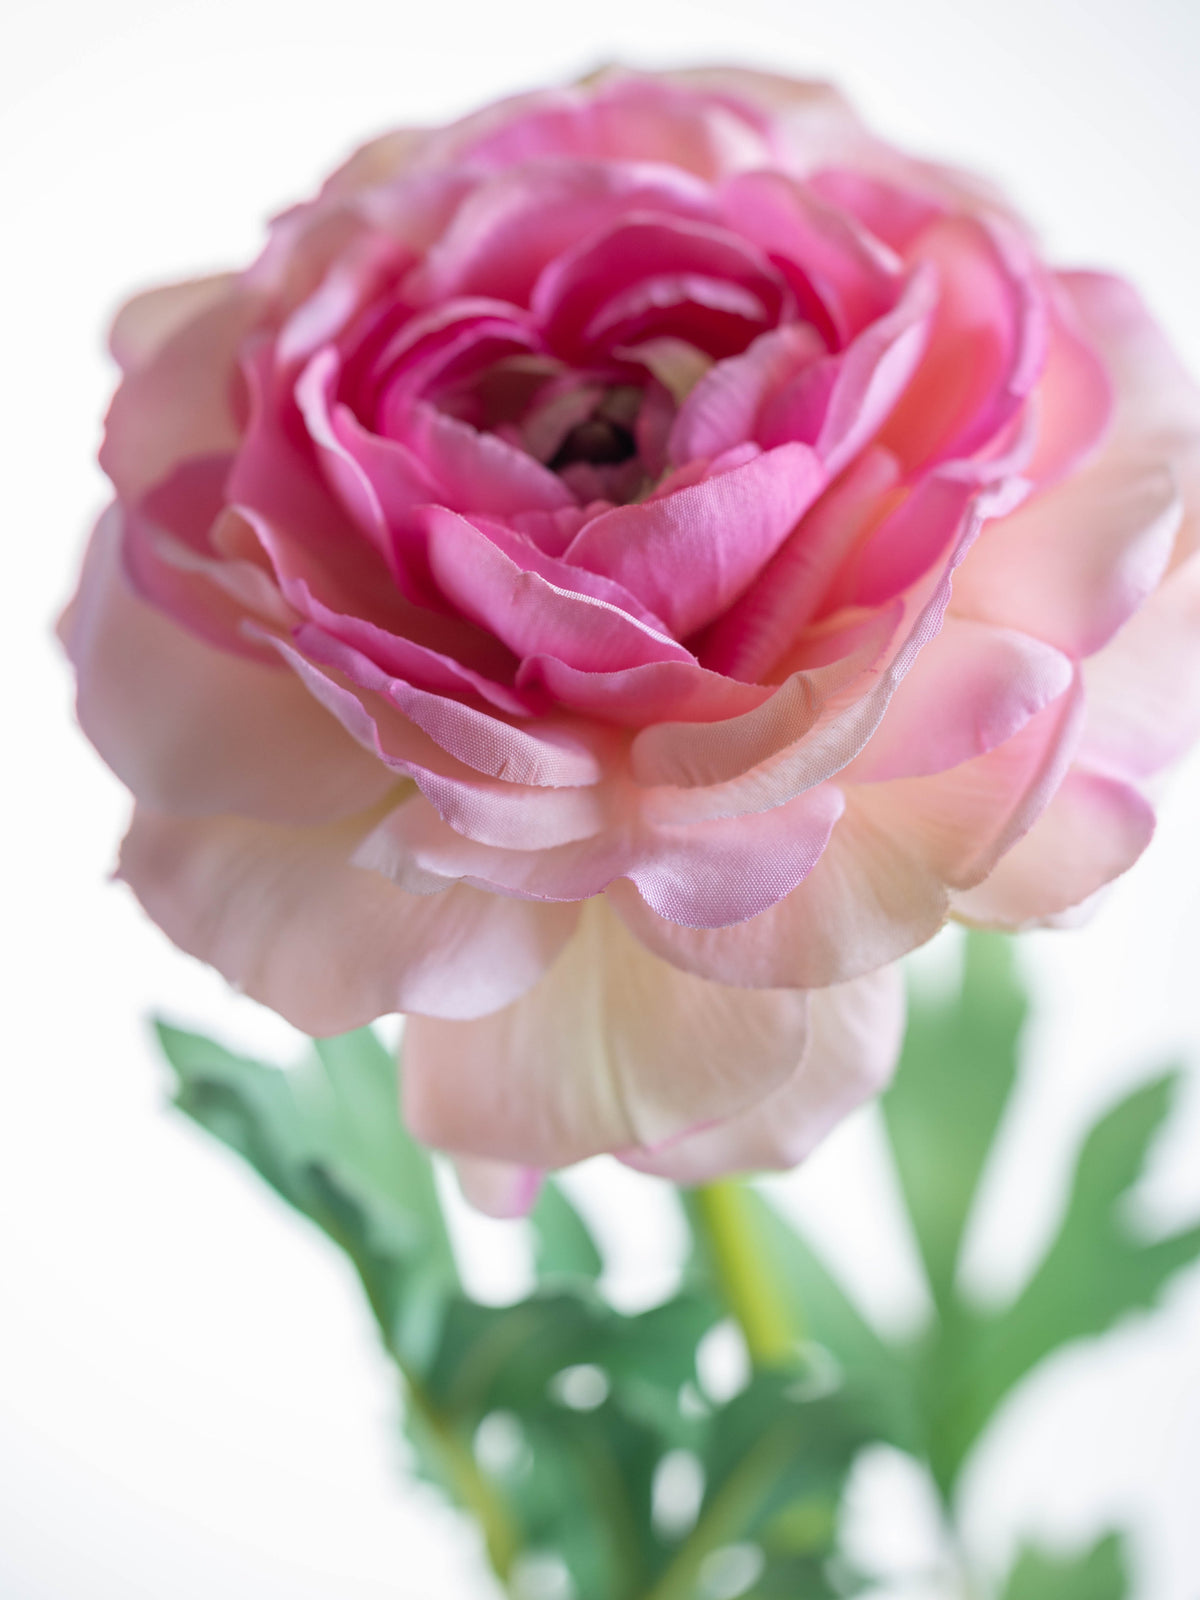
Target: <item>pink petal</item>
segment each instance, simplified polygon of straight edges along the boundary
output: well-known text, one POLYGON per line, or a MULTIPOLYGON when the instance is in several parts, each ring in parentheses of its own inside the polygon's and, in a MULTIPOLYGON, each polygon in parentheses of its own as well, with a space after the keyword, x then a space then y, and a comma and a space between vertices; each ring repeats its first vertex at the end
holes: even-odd
POLYGON ((726 229, 669 214, 626 212, 616 223, 591 232, 577 244, 550 259, 533 290, 531 305, 544 327, 549 348, 571 360, 586 354, 592 339, 603 338, 602 326, 593 335, 589 326, 618 295, 653 278, 685 278, 727 286, 752 296, 745 309, 729 311, 734 318, 767 327, 776 320, 782 301, 782 287, 773 266, 753 246, 726 229))
POLYGON ((653 1150, 623 1151, 621 1157, 627 1164, 680 1185, 704 1184, 727 1174, 795 1167, 850 1112, 886 1087, 898 1059, 904 1032, 905 992, 899 968, 893 964, 849 983, 811 991, 810 1032, 804 1055, 793 1074, 750 1109, 653 1150))
POLYGON ((944 208, 912 187, 890 183, 877 176, 847 168, 828 168, 814 174, 809 183, 811 190, 838 211, 848 212, 864 226, 868 233, 905 257, 919 236, 944 214, 944 208))
POLYGON ((1032 481, 1040 485, 1051 484, 1076 469, 1102 439, 1111 420, 1113 408, 1112 385, 1105 365, 1086 333, 1069 293, 1054 279, 1047 299, 1050 316, 1046 366, 1033 394, 1037 415, 1037 446, 1027 471, 1032 481))
POLYGON ((865 748, 844 773, 849 782, 870 782, 934 774, 976 757, 1012 738, 1029 720, 1067 690, 1075 672, 1070 658, 1029 635, 948 615, 938 636, 925 647, 890 701, 884 717, 865 748))
POLYGON ((757 438, 767 449, 793 438, 812 445, 831 479, 841 472, 875 436, 900 399, 925 353, 936 299, 933 274, 918 269, 897 305, 858 334, 840 354, 825 357, 802 371, 767 401, 760 418, 757 438))
POLYGON ((520 306, 528 305, 535 283, 546 262, 556 259, 595 229, 616 223, 632 211, 653 210, 689 217, 711 216, 713 207, 708 187, 686 173, 642 161, 618 165, 596 162, 556 162, 504 171, 482 184, 461 206, 450 227, 428 253, 423 268, 410 280, 409 291, 429 305, 469 295, 488 296, 520 306))
POLYGON ((713 981, 757 987, 819 987, 845 982, 899 958, 931 937, 948 915, 951 888, 968 888, 981 880, 1037 819, 1061 781, 1078 735, 1079 697, 1068 693, 1036 716, 1008 743, 940 775, 846 788, 846 808, 814 870, 798 888, 766 912, 736 926, 711 929, 686 928, 660 917, 623 882, 609 887, 608 899, 637 937, 666 960, 713 981))
POLYGON ((427 897, 406 895, 378 874, 349 864, 354 851, 375 814, 317 828, 283 828, 236 818, 178 819, 139 809, 122 847, 119 874, 174 943, 217 968, 226 979, 306 1032, 320 1036, 344 1032, 397 1009, 459 1019, 484 1014, 509 1003, 536 982, 569 937, 577 916, 573 907, 552 907, 487 896, 461 885, 427 897))
POLYGON ((374 751, 391 770, 418 778, 430 770, 472 781, 475 772, 536 787, 585 786, 598 782, 603 770, 599 753, 603 741, 586 728, 549 717, 518 726, 486 711, 421 689, 383 671, 357 652, 314 631, 305 635, 312 654, 307 656, 279 638, 270 641, 319 701, 329 709, 364 748, 374 751), (321 663, 317 652, 331 659, 321 663))
POLYGON ((377 830, 365 860, 406 887, 460 879, 489 890, 537 900, 574 901, 595 896, 618 878, 628 878, 656 915, 692 927, 720 927, 752 917, 787 894, 814 869, 843 807, 841 793, 824 785, 761 814, 678 824, 671 814, 671 796, 665 796, 657 811, 646 800, 639 811, 615 807, 607 828, 572 842, 543 847, 555 828, 595 829, 595 802, 584 796, 548 796, 522 815, 518 796, 506 810, 483 817, 487 794, 478 795, 474 820, 462 824, 495 836, 501 825, 513 829, 523 848, 496 847, 468 838, 440 819, 433 807, 411 803, 392 813, 377 830), (538 829, 544 813, 546 836, 538 829))
POLYGON ((1153 835, 1155 819, 1152 807, 1132 785, 1085 771, 1070 771, 1042 816, 980 884, 954 897, 954 915, 968 922, 1014 929, 1038 924, 1084 902, 1135 863, 1153 835))
POLYGON ((900 261, 843 209, 828 204, 814 192, 780 172, 760 171, 738 175, 721 187, 721 202, 732 227, 773 257, 782 258, 802 272, 841 345, 891 309, 899 293, 900 261))
POLYGON ((698 458, 708 460, 749 440, 757 440, 758 417, 765 400, 793 375, 825 354, 825 343, 808 323, 789 323, 758 336, 744 352, 711 365, 679 408, 668 441, 668 456, 675 465, 684 466, 698 458))
MULTIPOLYGON (((692 660, 681 645, 611 602, 577 590, 568 590, 517 563, 472 522, 447 510, 431 507, 425 515, 430 567, 442 592, 465 616, 490 631, 520 657, 547 653, 585 671, 617 670, 658 660, 692 660)), ((539 554, 531 545, 528 556, 531 564, 539 554)))
POLYGON ((361 751, 291 673, 211 648, 135 597, 122 576, 120 556, 121 517, 115 506, 100 521, 89 548, 77 593, 59 629, 78 676, 77 711, 81 725, 106 762, 143 802, 160 810, 187 814, 232 813, 284 822, 315 822, 347 815, 375 802, 394 781, 384 767, 361 751))
POLYGON ((997 225, 962 215, 935 223, 917 242, 912 259, 931 263, 937 271, 940 291, 928 350, 922 364, 878 438, 910 469, 940 459, 969 456, 991 441, 1016 412, 1031 391, 1044 365, 1047 339, 1045 297, 1024 246, 997 225))
POLYGON ((615 579, 664 620, 678 638, 685 637, 726 610, 741 594, 782 543, 823 486, 823 472, 811 450, 801 445, 786 445, 696 485, 642 504, 620 507, 597 517, 582 529, 566 552, 569 562, 615 579))
POLYGON ((459 1153, 536 1168, 561 1166, 606 1150, 658 1144, 700 1121, 732 1115, 784 1080, 805 1052, 808 996, 791 992, 757 993, 707 984, 655 959, 632 939, 601 902, 585 907, 577 932, 543 980, 514 1006, 470 1023, 448 1023, 415 1016, 406 1028, 404 1095, 405 1121, 424 1142, 459 1153))
POLYGON ((821 609, 836 575, 853 549, 894 505, 898 471, 894 456, 871 447, 822 494, 748 588, 745 594, 711 625, 697 645, 697 654, 707 668, 747 682, 764 683, 779 675, 777 670, 821 609))
POLYGON ((543 688, 561 705, 604 722, 638 728, 669 721, 707 723, 739 715, 761 704, 774 692, 771 688, 741 683, 687 661, 661 661, 613 671, 582 671, 546 654, 526 657, 517 676, 520 688, 543 688))

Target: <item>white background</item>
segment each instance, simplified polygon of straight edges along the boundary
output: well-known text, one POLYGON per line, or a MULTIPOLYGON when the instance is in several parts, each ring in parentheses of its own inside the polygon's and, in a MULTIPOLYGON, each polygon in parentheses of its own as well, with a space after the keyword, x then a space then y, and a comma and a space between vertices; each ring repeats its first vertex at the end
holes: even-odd
MULTIPOLYGON (((398 1475, 394 1389, 347 1268, 236 1164, 170 1111, 142 1018, 154 1008, 261 1048, 289 1048, 289 1034, 171 949, 106 875, 127 801, 69 723, 69 681, 47 634, 105 487, 92 461, 112 372, 100 350, 107 317, 132 287, 247 261, 267 215, 305 192, 359 140, 397 121, 440 121, 500 92, 574 76, 609 58, 647 65, 721 58, 839 79, 884 134, 998 176, 1038 222, 1055 259, 1128 272, 1200 369, 1200 7, 1191 0, 572 0, 335 0, 10 0, 0 42, 3 512, 4 912, 6 993, 0 1049, 0 1589, 3 1600, 454 1600, 491 1595, 468 1528, 398 1475)), ((977 1282, 994 1294, 1018 1279, 1048 1228, 1071 1147, 1086 1116, 1174 1050, 1192 1075, 1142 1209, 1158 1227, 1200 1214, 1200 763, 1176 777, 1152 851, 1085 933, 1033 938, 1024 949, 1042 998, 1029 1069, 976 1247, 977 1282)), ((1200 1590, 1200 1278, 1193 1272, 1159 1315, 1061 1360, 1018 1397, 972 1477, 966 1516, 975 1547, 994 1568, 1023 1531, 1071 1543, 1118 1516, 1134 1526, 1142 1600, 1197 1600, 1200 1590)), ((837 1135, 787 1190, 880 1318, 911 1321, 921 1303, 867 1114, 837 1135)), ((668 1282, 677 1238, 661 1191, 594 1165, 579 1186, 623 1251, 613 1283, 624 1304, 644 1302, 668 1282)), ((919 1499, 895 1463, 880 1457, 860 1481, 859 1531, 917 1566, 923 1549, 919 1499)), ((476 1284, 493 1296, 517 1291, 529 1264, 517 1231, 462 1218, 476 1284)))

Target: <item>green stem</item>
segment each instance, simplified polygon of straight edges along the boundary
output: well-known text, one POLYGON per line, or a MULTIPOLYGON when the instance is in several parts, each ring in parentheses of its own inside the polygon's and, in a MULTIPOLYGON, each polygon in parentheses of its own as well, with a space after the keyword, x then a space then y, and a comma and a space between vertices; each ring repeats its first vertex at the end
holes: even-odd
POLYGON ((716 1283, 724 1301, 743 1332, 751 1359, 757 1367, 776 1368, 791 1364, 803 1332, 787 1300, 757 1224, 754 1209, 757 1198, 736 1180, 722 1180, 691 1191, 690 1208, 716 1283))
POLYGON ((442 1461, 447 1486, 465 1511, 475 1519, 482 1533, 489 1562, 498 1579, 507 1587, 518 1550, 516 1535, 501 1499, 479 1467, 469 1446, 432 1401, 420 1383, 393 1349, 392 1354, 405 1381, 408 1402, 431 1438, 442 1461))

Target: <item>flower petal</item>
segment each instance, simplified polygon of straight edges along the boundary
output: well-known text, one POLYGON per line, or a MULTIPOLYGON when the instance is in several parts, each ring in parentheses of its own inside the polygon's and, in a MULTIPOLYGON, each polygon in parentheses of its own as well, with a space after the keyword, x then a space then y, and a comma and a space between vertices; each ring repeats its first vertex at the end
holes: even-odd
POLYGON ((132 594, 121 569, 121 512, 115 506, 100 519, 86 557, 78 591, 60 625, 61 638, 78 674, 77 714, 84 731, 113 770, 141 801, 163 811, 200 815, 226 812, 284 822, 315 822, 344 816, 374 803, 395 781, 383 766, 362 750, 290 672, 210 647, 132 594))
POLYGON ((666 622, 677 638, 684 638, 726 610, 744 592, 824 486, 824 473, 812 450, 803 445, 789 443, 692 486, 637 505, 622 506, 598 516, 583 528, 566 551, 568 562, 615 579, 666 622))
POLYGON ((655 1145, 702 1121, 732 1116, 784 1080, 804 1055, 809 996, 793 992, 753 992, 704 983, 655 958, 637 944, 602 902, 585 905, 576 933, 540 983, 512 1007, 472 1022, 451 1023, 414 1016, 406 1027, 404 1105, 407 1124, 422 1141, 451 1151, 532 1167, 558 1167, 606 1150, 655 1145))
POLYGON ((727 1174, 791 1168, 799 1164, 844 1117, 886 1086, 898 1059, 904 1032, 905 990, 899 967, 893 964, 849 983, 811 991, 810 1035, 804 1056, 791 1076, 750 1109, 653 1150, 621 1151, 621 1159, 629 1165, 681 1185, 703 1184, 727 1174))
POLYGON ((182 819, 138 809, 122 848, 118 873, 174 944, 216 967, 229 982, 276 1011, 301 1030, 321 1037, 346 1031, 384 1014, 400 1010, 457 1018, 477 1016, 508 1004, 535 983, 567 939, 577 916, 574 906, 545 906, 485 895, 462 884, 425 897, 406 894, 377 873, 351 865, 351 856, 377 814, 315 828, 283 828, 235 818, 182 819))
POLYGON ((1044 923, 1081 904, 1132 866, 1151 840, 1156 822, 1149 802, 1130 784, 1078 769, 1068 774, 1044 814, 980 884, 954 897, 954 916, 972 924, 1016 929, 1044 923))

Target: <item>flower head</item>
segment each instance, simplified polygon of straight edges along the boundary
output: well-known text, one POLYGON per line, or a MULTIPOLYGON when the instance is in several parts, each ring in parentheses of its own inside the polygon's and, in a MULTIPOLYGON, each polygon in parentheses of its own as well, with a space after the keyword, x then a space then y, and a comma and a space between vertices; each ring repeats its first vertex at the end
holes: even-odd
POLYGON ((419 1135, 458 1154, 477 1197, 503 1211, 530 1193, 529 1173, 605 1150, 683 1180, 795 1160, 891 1070, 903 1016, 894 962, 953 916, 1008 928, 1062 919, 1133 862, 1154 823, 1140 783, 1179 753, 1200 725, 1200 402, 1131 289, 1106 276, 1050 271, 1020 219, 980 183, 883 145, 829 88, 732 70, 655 76, 611 72, 583 86, 505 102, 443 130, 391 134, 360 151, 308 202, 276 220, 265 252, 246 272, 150 292, 122 310, 112 340, 123 371, 101 456, 117 495, 98 528, 62 632, 78 671, 81 724, 139 801, 120 872, 170 937, 310 1033, 337 1032, 396 1009, 407 1013, 406 1110, 419 1135))

